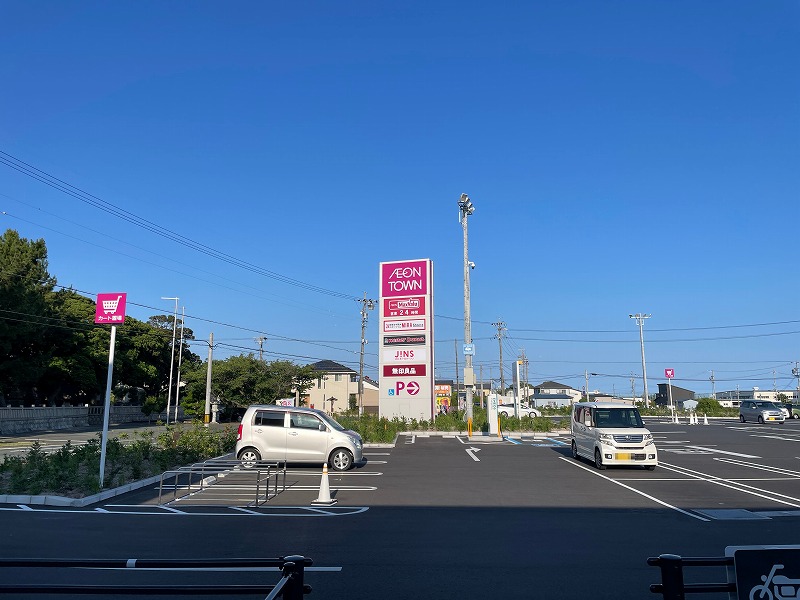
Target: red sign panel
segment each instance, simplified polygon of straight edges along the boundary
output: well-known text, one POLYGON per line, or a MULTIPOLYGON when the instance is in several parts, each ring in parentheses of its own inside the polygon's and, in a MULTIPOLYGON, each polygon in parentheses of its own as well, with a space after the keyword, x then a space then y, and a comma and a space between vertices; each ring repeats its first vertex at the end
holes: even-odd
POLYGON ((425 296, 421 297, 408 297, 388 299, 384 299, 384 317, 422 316, 425 315, 425 296))
POLYGON ((126 298, 126 293, 100 293, 97 297, 95 320, 94 322, 100 324, 111 324, 115 325, 124 323, 125 318, 126 298))
POLYGON ((386 263, 381 263, 381 296, 385 298, 392 297, 415 295, 427 295, 428 264, 427 260, 386 263))
POLYGON ((383 376, 388 377, 413 376, 426 376, 426 364, 411 364, 409 365, 383 365, 383 376))
POLYGON ((667 368, 669 369, 665 369, 665 377, 669 379, 674 378, 674 369, 667 368))

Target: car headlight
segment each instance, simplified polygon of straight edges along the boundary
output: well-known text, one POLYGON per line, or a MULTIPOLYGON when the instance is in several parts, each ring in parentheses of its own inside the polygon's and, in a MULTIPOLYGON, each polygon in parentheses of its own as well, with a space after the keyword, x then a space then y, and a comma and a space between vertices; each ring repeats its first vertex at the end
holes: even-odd
POLYGON ((614 444, 613 434, 607 434, 601 433, 599 437, 602 444, 610 445, 613 446, 614 444))
POLYGON ((645 434, 643 438, 645 443, 645 446, 654 444, 654 442, 653 435, 648 433, 649 434, 645 434))

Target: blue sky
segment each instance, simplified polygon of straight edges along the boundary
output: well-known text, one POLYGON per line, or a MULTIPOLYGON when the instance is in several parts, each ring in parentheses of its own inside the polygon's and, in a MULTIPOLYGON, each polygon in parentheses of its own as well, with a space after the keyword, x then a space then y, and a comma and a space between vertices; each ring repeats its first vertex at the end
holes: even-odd
MULTIPOLYGON (((644 326, 649 390, 654 393, 666 367, 676 369, 674 384, 708 394, 713 370, 717 389, 797 387, 790 371, 800 357, 797 200, 800 189, 800 6, 797 2, 591 1, 490 3, 472 2, 5 2, 0 7, 0 157, 18 166, 17 159, 130 214, 122 219, 0 163, 0 226, 47 241, 51 272, 61 283, 89 293, 127 291, 130 315, 141 319, 175 310, 162 296, 178 297, 197 338, 219 340, 215 358, 257 350, 256 336, 264 335, 266 356, 304 363, 328 358, 358 369, 361 295, 378 298, 378 262, 431 257, 435 266, 436 376, 454 378, 456 346, 463 342, 462 231, 457 219, 457 199, 467 192, 477 208, 469 222, 475 367, 499 378, 499 345, 492 322, 506 322, 503 352, 507 379, 511 361, 524 348, 531 382, 553 379, 581 389, 584 371, 594 372, 589 388, 629 395, 631 372, 642 392, 639 332, 629 313, 653 314, 644 326), (223 261, 129 222, 140 218, 229 257, 223 261)), ((367 373, 377 378, 377 313, 370 315, 367 373)), ((192 348, 205 358, 204 343, 192 348)))

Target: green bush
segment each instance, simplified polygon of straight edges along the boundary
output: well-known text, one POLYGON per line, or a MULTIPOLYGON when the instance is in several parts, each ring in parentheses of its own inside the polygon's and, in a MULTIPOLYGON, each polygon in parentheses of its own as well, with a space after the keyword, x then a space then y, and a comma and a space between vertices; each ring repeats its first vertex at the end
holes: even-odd
MULTIPOLYGON (((231 425, 214 431, 198 423, 191 426, 171 425, 154 440, 151 432, 136 433, 132 441, 127 433, 107 440, 103 488, 112 488, 189 464, 231 452, 235 447, 236 431, 231 425)), ((89 440, 85 445, 77 446, 69 442, 56 452, 46 454, 37 441, 23 456, 5 456, 0 466, 0 493, 33 495, 50 494, 72 497, 81 497, 100 492, 99 475, 102 440, 99 433, 97 438, 89 440)))

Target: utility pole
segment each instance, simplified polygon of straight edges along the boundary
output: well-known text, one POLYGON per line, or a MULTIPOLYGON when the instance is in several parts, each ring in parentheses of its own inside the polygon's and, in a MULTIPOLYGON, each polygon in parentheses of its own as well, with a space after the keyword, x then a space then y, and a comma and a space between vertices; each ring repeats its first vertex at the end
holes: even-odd
POLYGON ((796 366, 792 370, 792 374, 798 379, 797 392, 797 396, 796 394, 797 399, 800 399, 800 366, 799 368, 798 363, 796 360, 796 366))
POLYGON ((479 370, 479 376, 481 389, 480 398, 480 406, 482 410, 484 407, 484 397, 485 399, 484 390, 483 369, 483 365, 480 365, 479 370))
POLYGON ((361 334, 360 357, 359 370, 358 393, 358 398, 359 416, 363 415, 363 379, 364 363, 365 347, 367 343, 365 333, 368 317, 368 311, 373 310, 375 305, 375 301, 371 299, 367 299, 367 295, 365 290, 363 299, 360 301, 362 305, 360 313, 361 315, 361 334))
MULTIPOLYGON (((462 193, 458 202, 459 210, 459 220, 463 229, 464 310, 464 345, 472 344, 471 329, 470 298, 470 270, 475 268, 475 264, 469 260, 468 249, 468 217, 474 213, 475 208, 467 194, 462 193)), ((464 382, 466 390, 466 416, 470 432, 473 415, 473 397, 474 375, 471 352, 465 352, 464 382)))
POLYGON ((640 335, 641 354, 643 375, 644 395, 644 401, 645 407, 649 407, 649 402, 647 382, 646 367, 643 334, 643 324, 645 319, 651 318, 652 315, 649 315, 641 313, 634 314, 629 314, 629 318, 635 318, 639 327, 640 335))
POLYGON ((455 371, 456 375, 455 380, 456 402, 456 406, 458 406, 459 394, 459 378, 458 355, 458 346, 457 339, 454 339, 455 364, 455 371))
POLYGON ((206 382, 205 408, 204 413, 204 422, 207 426, 211 419, 211 382, 212 368, 213 346, 213 332, 211 332, 209 340, 209 347, 207 371, 206 382))
POLYGON ((260 337, 255 338, 255 340, 259 345, 259 361, 263 362, 263 344, 266 339, 262 336, 258 336, 260 337))
POLYGON ((632 400, 635 404, 635 378, 632 372, 631 375, 630 380, 631 384, 632 396, 632 400))
POLYGON ((710 379, 712 387, 712 398, 716 400, 715 383, 715 379, 714 372, 712 369, 710 379))
POLYGON ((491 324, 498 329, 495 337, 498 339, 499 345, 500 378, 500 395, 503 395, 505 390, 503 360, 503 352, 502 341, 503 335, 506 329, 506 325, 502 320, 491 324))
POLYGON ((530 406, 529 398, 528 377, 528 362, 524 348, 521 351, 522 358, 523 374, 523 378, 525 386, 524 397, 524 401, 526 405, 530 406))
POLYGON ((178 409, 180 385, 180 379, 182 359, 182 352, 184 336, 185 307, 182 307, 181 333, 180 336, 179 354, 177 372, 177 377, 175 397, 175 409, 173 422, 177 424, 178 416, 178 409))
POLYGON ((586 399, 587 403, 590 400, 589 395, 589 375, 587 370, 585 370, 585 385, 586 399))
POLYGON ((165 424, 169 426, 169 414, 171 406, 172 386, 174 363, 174 354, 176 333, 177 321, 177 312, 179 297, 161 297, 162 300, 175 300, 175 310, 173 320, 173 331, 171 349, 171 354, 169 378, 168 389, 168 397, 166 411, 166 420, 165 424))

